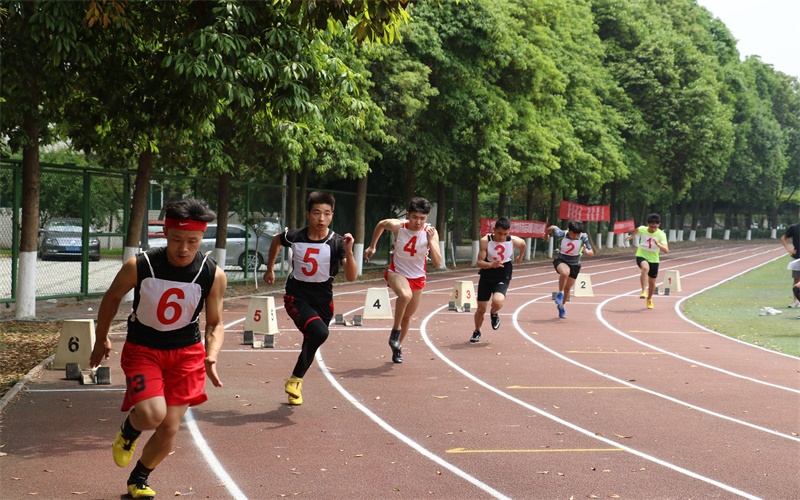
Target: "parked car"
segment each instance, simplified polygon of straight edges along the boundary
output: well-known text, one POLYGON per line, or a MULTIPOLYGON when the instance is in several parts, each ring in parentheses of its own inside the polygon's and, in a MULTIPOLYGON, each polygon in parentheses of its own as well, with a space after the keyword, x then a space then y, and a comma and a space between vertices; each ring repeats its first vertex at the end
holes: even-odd
MULTIPOLYGON (((238 224, 228 224, 227 229, 226 256, 225 266, 238 266, 244 269, 247 261, 247 269, 251 271, 258 270, 267 262, 269 251, 273 236, 263 233, 258 240, 258 250, 256 254, 256 234, 254 230, 238 224), (249 237, 247 241, 248 247, 246 252, 245 245, 246 241, 245 235, 249 233, 249 237)), ((213 251, 216 244, 217 223, 209 223, 204 235, 200 248, 201 252, 213 251)))
MULTIPOLYGON (((245 226, 237 224, 228 224, 227 230, 226 253, 226 259, 225 266, 237 266, 245 270, 245 259, 250 258, 247 267, 249 271, 259 270, 267 262, 269 251, 273 236, 263 233, 258 240, 258 250, 256 254, 256 235, 252 228, 248 230, 245 226), (248 247, 245 253, 245 235, 249 231, 248 247)), ((209 223, 203 237, 200 248, 201 253, 213 252, 216 244, 217 223, 209 223)), ((150 247, 153 248, 166 246, 167 242, 166 238, 150 240, 150 247)), ((280 254, 276 260, 280 261, 280 254)))
MULTIPOLYGON (((77 219, 51 219, 40 231, 39 257, 43 260, 59 258, 75 258, 80 259, 82 251, 82 221, 77 219)), ((93 261, 100 261, 100 242, 98 237, 93 235, 98 230, 89 227, 89 259, 93 261)))

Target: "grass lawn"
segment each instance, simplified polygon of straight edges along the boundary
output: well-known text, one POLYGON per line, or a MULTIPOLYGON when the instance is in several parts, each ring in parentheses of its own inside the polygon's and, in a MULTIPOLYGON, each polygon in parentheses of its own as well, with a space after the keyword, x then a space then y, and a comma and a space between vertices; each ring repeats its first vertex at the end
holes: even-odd
POLYGON ((683 311, 689 318, 709 328, 735 338, 773 350, 800 357, 800 309, 786 308, 793 300, 790 287, 792 283, 791 272, 785 269, 790 260, 788 256, 753 270, 711 289, 684 302, 683 311), (780 310, 783 314, 772 316, 759 316, 760 309, 765 306, 780 310))

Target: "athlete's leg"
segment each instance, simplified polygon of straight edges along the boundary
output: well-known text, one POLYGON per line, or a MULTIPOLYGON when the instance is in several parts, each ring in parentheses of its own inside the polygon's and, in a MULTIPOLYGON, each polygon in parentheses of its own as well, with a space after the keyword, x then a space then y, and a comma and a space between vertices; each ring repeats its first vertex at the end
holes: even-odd
POLYGON ((557 271, 559 275, 559 292, 563 292, 570 274, 570 268, 568 264, 562 262, 557 266, 557 271))
POLYGON ((183 416, 188 408, 188 404, 177 406, 170 406, 166 407, 166 415, 156 428, 153 434, 144 446, 141 457, 139 461, 145 466, 151 469, 155 468, 168 454, 174 450, 174 444, 183 416))
POLYGON ((492 296, 492 305, 491 309, 490 314, 497 314, 502 307, 503 307, 505 298, 505 294, 499 292, 495 292, 492 296))
POLYGON ((401 322, 400 329, 401 327, 400 345, 402 345, 403 341, 407 334, 410 325, 410 321, 418 306, 420 301, 423 290, 419 289, 412 292, 412 295, 411 299, 405 307, 403 317, 401 318, 401 322))
POLYGON ((477 307, 474 314, 474 318, 475 330, 480 331, 482 325, 484 320, 484 316, 487 310, 490 301, 489 300, 485 301, 477 301, 477 307))
POLYGON ((406 310, 413 298, 413 294, 407 278, 400 274, 395 272, 387 272, 387 280, 389 285, 397 296, 395 305, 394 320, 392 329, 395 330, 401 329, 401 324, 406 313, 406 310))

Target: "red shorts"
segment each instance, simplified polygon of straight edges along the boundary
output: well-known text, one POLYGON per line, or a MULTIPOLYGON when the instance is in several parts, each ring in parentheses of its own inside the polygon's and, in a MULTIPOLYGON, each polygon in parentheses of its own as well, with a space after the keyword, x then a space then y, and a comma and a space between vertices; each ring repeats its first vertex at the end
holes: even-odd
MULTIPOLYGON (((426 282, 426 275, 418 278, 410 278, 406 277, 412 291, 420 290, 424 289, 426 282)), ((384 274, 384 277, 387 282, 388 287, 388 274, 390 271, 387 269, 384 274)), ((392 271, 393 272, 397 271, 392 271)))
POLYGON ((121 411, 127 411, 137 403, 155 397, 164 396, 167 406, 198 405, 208 400, 205 390, 205 349, 201 342, 183 348, 168 350, 154 349, 129 342, 125 342, 121 356, 121 366, 126 378, 126 392, 121 411))

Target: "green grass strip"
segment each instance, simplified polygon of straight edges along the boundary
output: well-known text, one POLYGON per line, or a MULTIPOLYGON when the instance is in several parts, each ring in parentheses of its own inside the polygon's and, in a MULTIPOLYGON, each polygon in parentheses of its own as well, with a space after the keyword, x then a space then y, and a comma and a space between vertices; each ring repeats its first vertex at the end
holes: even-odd
POLYGON ((800 357, 800 309, 787 308, 792 301, 791 287, 792 283, 791 272, 785 268, 791 259, 787 256, 755 269, 689 299, 683 305, 683 311, 689 318, 706 327, 737 339, 769 349, 800 357), (782 311, 782 314, 771 316, 759 316, 759 312, 762 307, 770 307, 782 311))

